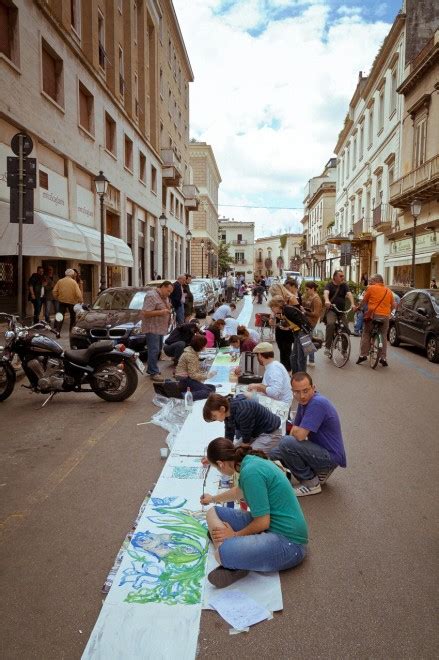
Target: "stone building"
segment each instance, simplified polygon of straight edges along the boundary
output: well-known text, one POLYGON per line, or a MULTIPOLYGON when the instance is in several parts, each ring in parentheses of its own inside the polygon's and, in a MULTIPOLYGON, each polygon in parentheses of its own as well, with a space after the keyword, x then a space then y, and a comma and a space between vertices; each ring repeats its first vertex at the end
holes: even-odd
POLYGON ((284 277, 284 272, 288 270, 296 270, 295 266, 299 264, 299 257, 302 240, 302 234, 285 234, 259 238, 255 240, 255 275, 263 276, 284 277))
POLYGON ((232 258, 231 269, 237 275, 244 275, 248 282, 253 281, 254 273, 254 251, 255 247, 254 230, 255 227, 254 222, 240 221, 236 221, 233 219, 223 218, 219 220, 219 237, 221 241, 230 245, 229 249, 229 253, 232 258))
POLYGON ((218 244, 218 193, 221 177, 212 148, 208 143, 191 140, 189 144, 190 163, 193 174, 193 180, 198 192, 198 208, 192 215, 192 239, 190 243, 190 273, 197 277, 209 275, 218 276, 218 260, 217 256, 218 244))
POLYGON ((143 284, 158 275, 173 277, 185 269, 190 212, 195 203, 188 152, 189 100, 188 88, 193 76, 181 33, 171 0, 137 0, 129 3, 118 0, 0 0, 0 77, 3 90, 9 91, 0 97, 0 259, 1 309, 15 309, 17 294, 16 225, 9 225, 9 189, 5 186, 6 156, 11 155, 10 138, 21 129, 31 136, 34 146, 31 156, 37 159, 37 185, 34 197, 34 225, 24 225, 24 281, 39 265, 52 266, 61 276, 66 267, 78 267, 84 282, 84 298, 89 302, 97 296, 100 273, 100 207, 94 184, 94 177, 102 170, 109 183, 104 205, 105 253, 107 285, 143 284))

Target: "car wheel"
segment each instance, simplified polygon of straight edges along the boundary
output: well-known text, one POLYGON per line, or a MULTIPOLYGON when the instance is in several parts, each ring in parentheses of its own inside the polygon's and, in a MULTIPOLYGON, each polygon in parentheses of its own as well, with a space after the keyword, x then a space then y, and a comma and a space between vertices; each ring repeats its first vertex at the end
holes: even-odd
POLYGON ((427 356, 429 361, 435 363, 439 363, 439 337, 430 336, 427 341, 426 349, 427 351, 427 356))
POLYGON ((400 345, 400 340, 399 340, 395 324, 392 324, 389 330, 389 341, 392 346, 396 347, 400 345))

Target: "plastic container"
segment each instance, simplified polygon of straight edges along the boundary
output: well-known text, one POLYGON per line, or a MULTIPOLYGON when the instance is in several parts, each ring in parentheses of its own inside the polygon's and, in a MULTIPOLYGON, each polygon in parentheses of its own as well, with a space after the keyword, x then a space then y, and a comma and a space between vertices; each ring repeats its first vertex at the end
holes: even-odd
POLYGON ((189 412, 192 411, 193 407, 193 396, 191 392, 190 387, 188 387, 186 392, 185 395, 184 402, 185 400, 185 410, 189 412))

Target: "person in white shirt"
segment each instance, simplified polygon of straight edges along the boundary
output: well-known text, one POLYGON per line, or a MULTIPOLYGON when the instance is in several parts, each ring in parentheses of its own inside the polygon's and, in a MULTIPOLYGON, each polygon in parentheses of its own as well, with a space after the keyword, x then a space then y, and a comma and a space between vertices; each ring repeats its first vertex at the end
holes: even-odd
POLYGON ((257 354, 258 363, 265 368, 263 380, 260 384, 255 383, 248 386, 248 392, 256 391, 276 400, 281 401, 287 404, 291 404, 292 398, 292 393, 290 379, 287 371, 283 365, 278 361, 274 360, 273 346, 267 342, 260 342, 252 351, 257 354))
POLYGON ((224 304, 219 306, 212 315, 212 320, 215 321, 220 320, 224 320, 232 315, 232 311, 236 310, 236 306, 233 302, 229 304, 224 304))
POLYGON ((258 333, 255 329, 249 328, 247 328, 249 334, 252 339, 258 343, 260 338, 260 333, 258 333))
POLYGON ((225 320, 225 324, 224 331, 225 336, 237 335, 238 334, 237 329, 239 324, 238 320, 232 317, 227 317, 223 320, 225 320))

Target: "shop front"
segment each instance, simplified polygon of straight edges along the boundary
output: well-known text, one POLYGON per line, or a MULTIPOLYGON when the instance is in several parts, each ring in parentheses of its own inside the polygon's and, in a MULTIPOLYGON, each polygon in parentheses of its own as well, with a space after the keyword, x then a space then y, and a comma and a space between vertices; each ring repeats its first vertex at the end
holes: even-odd
MULTIPOLYGON (((439 243, 438 236, 436 231, 426 232, 422 228, 416 237, 414 282, 416 287, 421 288, 428 288, 430 283, 431 279, 437 275, 439 268, 439 243)), ((413 242, 411 237, 391 241, 390 249, 390 253, 385 260, 385 268, 389 275, 388 281, 395 285, 410 286, 412 277, 412 258, 413 242)))

